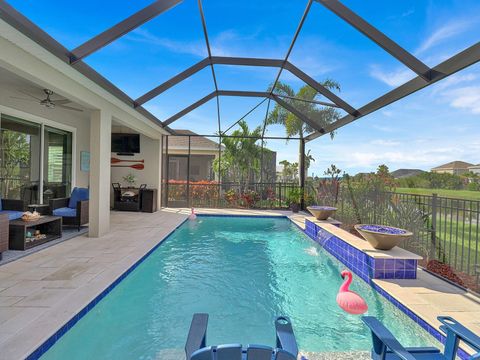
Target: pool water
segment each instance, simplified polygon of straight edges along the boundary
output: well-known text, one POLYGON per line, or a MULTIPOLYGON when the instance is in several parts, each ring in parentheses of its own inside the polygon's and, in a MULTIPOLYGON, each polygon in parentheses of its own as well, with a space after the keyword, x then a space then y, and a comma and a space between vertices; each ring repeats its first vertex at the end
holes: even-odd
MULTIPOLYGON (((345 267, 307 237, 286 218, 216 217, 198 217, 196 221, 188 221, 179 228, 140 265, 72 328, 41 358, 44 359, 161 359, 161 354, 173 349, 183 350, 193 312, 206 312, 210 314, 207 338, 208 344, 232 343, 256 343, 274 346, 274 321, 275 316, 285 315, 291 318, 300 349, 309 352, 364 351, 371 348, 371 337, 359 316, 348 315, 337 306, 335 298, 342 281, 339 273, 345 267)), ((427 333, 360 279, 355 277, 351 289, 362 295, 369 305, 368 315, 378 316, 406 346, 431 345, 435 342, 427 333)))

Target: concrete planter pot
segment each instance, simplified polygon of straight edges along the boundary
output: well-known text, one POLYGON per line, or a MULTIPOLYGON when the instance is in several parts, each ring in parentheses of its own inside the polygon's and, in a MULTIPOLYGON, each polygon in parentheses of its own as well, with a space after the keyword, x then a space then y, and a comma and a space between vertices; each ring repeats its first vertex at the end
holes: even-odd
POLYGON ((409 239, 413 234, 413 233, 407 230, 388 226, 381 225, 363 224, 359 224, 354 226, 357 231, 376 249, 383 250, 389 250, 398 245, 400 241, 409 239))
POLYGON ((307 209, 317 220, 326 220, 336 212, 337 208, 328 206, 308 206, 307 209))
POLYGON ((300 209, 300 204, 296 203, 292 203, 291 205, 290 203, 290 208, 293 213, 298 213, 300 209))

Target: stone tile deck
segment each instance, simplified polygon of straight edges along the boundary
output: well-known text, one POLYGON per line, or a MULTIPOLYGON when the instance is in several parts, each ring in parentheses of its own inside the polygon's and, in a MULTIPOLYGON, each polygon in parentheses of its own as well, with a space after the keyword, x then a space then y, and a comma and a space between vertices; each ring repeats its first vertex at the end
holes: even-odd
POLYGON ((45 249, 0 267, 0 359, 23 359, 45 341, 51 335, 99 294, 169 233, 173 230, 187 217, 185 212, 173 211, 162 211, 152 214, 111 212, 111 232, 100 238, 91 238, 80 236, 45 249))
MULTIPOLYGON (((111 218, 111 233, 99 238, 78 237, 40 251, 0 267, 0 346, 2 359, 20 359, 28 355, 129 268, 162 239, 179 225, 190 213, 190 209, 164 209, 154 214, 113 212, 111 218)), ((425 272, 420 272, 417 280, 375 280, 378 284, 432 325, 438 327, 436 316, 441 314, 453 316, 476 332, 480 334, 480 299, 425 272)), ((268 215, 275 216, 286 215, 302 227, 307 214, 293 214, 287 211, 269 211, 222 209, 198 209, 198 213, 240 215, 268 215)))

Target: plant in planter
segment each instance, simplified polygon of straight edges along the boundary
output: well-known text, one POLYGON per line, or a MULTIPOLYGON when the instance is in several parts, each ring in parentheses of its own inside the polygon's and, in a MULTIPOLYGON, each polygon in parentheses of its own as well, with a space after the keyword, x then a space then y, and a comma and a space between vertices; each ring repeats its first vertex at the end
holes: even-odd
POLYGON ((134 188, 135 186, 136 181, 136 177, 131 173, 129 173, 122 178, 127 185, 128 188, 134 188))
POLYGON ((288 204, 290 209, 295 213, 299 212, 300 208, 300 206, 303 196, 303 192, 301 188, 293 188, 295 189, 291 189, 287 196, 287 202, 288 204))

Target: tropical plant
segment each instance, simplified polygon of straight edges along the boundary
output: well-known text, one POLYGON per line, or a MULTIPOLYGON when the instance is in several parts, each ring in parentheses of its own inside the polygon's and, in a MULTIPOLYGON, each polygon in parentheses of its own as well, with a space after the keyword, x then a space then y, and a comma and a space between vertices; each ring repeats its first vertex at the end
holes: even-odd
POLYGON ((292 163, 287 160, 283 160, 278 163, 283 166, 282 171, 282 178, 283 182, 290 182, 296 179, 298 174, 298 163, 292 163))
POLYGON ((1 152, 0 177, 3 181, 3 195, 6 199, 9 195, 9 192, 15 188, 15 182, 19 183, 17 179, 21 177, 21 167, 28 165, 30 157, 30 145, 26 134, 9 130, 1 130, 1 152))
POLYGON ((258 140, 261 138, 262 128, 259 126, 252 130, 250 130, 246 122, 243 120, 238 123, 241 128, 232 132, 232 137, 223 137, 222 142, 224 149, 221 159, 215 159, 213 165, 214 171, 221 174, 222 178, 226 178, 241 185, 241 192, 247 187, 248 183, 252 183, 255 177, 260 171, 260 165, 261 146, 257 145, 258 140))
MULTIPOLYGON (((335 121, 339 118, 340 114, 338 110, 332 107, 321 107, 313 102, 319 94, 315 89, 308 85, 303 86, 296 92, 292 87, 287 84, 279 81, 275 86, 274 93, 281 97, 285 96, 284 100, 294 107, 299 111, 313 120, 323 127, 335 121)), ((276 124, 282 124, 285 128, 287 137, 292 137, 296 136, 303 138, 308 134, 315 130, 296 116, 278 104, 276 104, 274 108, 269 114, 267 118, 267 125, 276 124)), ((331 90, 340 90, 340 85, 334 81, 328 79, 320 84, 331 90)), ((272 86, 270 86, 269 91, 272 91, 272 86)), ((332 132, 331 137, 335 135, 332 132)))
MULTIPOLYGON (((273 90, 274 93, 283 98, 283 100, 291 105, 297 110, 317 123, 323 128, 339 119, 340 113, 336 108, 332 107, 320 106, 314 102, 319 94, 315 89, 308 85, 303 86, 296 92, 292 87, 287 84, 282 82, 278 82, 273 90)), ((278 104, 276 104, 274 108, 268 115, 266 125, 279 124, 285 127, 287 137, 290 138, 296 136, 303 140, 307 134, 309 134, 316 130, 301 120, 301 119, 278 104)), ((340 91, 340 84, 333 80, 328 79, 320 84, 331 90, 335 90, 340 91)), ((310 164, 311 157, 308 161, 305 165, 306 170, 310 164)), ((299 159, 303 154, 301 153, 302 147, 300 143, 299 159)), ((330 135, 333 140, 334 132, 331 131, 330 135)), ((268 90, 272 91, 272 84, 268 90)))
POLYGON ((136 182, 136 176, 131 173, 129 173, 122 178, 129 188, 130 187, 134 187, 136 182))
POLYGON ((300 204, 302 200, 303 196, 303 190, 299 187, 295 187, 289 191, 287 197, 287 201, 288 205, 296 204, 300 204))
POLYGON ((305 154, 304 160, 305 162, 305 175, 304 173, 305 179, 308 177, 308 171, 310 167, 312 162, 315 162, 315 160, 312 154, 310 148, 305 154))
POLYGON ((339 191, 340 187, 340 178, 341 170, 333 164, 324 172, 324 175, 330 176, 330 179, 321 179, 318 187, 317 198, 319 202, 324 205, 336 206, 338 202, 339 191))

